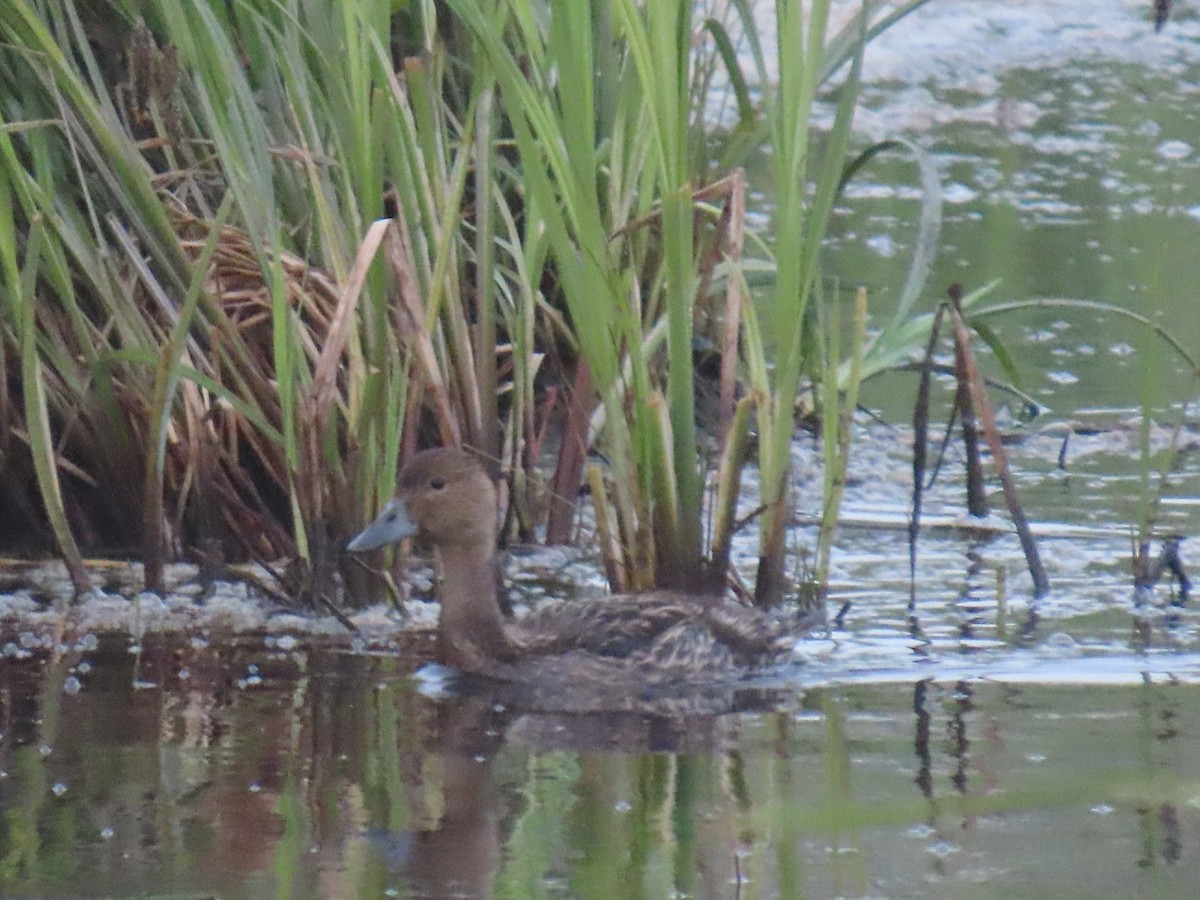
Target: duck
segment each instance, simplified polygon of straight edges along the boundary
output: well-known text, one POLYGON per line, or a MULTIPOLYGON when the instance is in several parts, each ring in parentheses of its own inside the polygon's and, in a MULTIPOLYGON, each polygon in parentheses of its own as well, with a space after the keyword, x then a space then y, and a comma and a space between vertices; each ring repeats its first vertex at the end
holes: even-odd
POLYGON ((754 672, 787 660, 796 642, 799 620, 793 622, 723 596, 660 590, 583 600, 551 600, 517 620, 506 620, 497 599, 497 491, 491 477, 474 453, 454 446, 417 451, 399 470, 397 494, 382 509, 379 515, 348 543, 347 550, 360 554, 418 535, 435 549, 441 564, 440 609, 436 629, 437 661, 455 671, 498 681, 563 686, 633 684, 642 688, 673 683, 711 682, 754 672))

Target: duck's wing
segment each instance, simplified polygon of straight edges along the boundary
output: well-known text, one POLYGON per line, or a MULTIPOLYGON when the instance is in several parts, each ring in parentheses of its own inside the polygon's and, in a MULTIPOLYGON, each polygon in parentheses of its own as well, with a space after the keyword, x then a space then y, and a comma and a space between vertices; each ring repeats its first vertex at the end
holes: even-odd
POLYGON ((523 618, 519 624, 519 640, 524 652, 537 655, 566 653, 576 650, 611 658, 624 659, 644 651, 661 635, 680 622, 697 619, 702 613, 704 601, 674 592, 660 591, 634 595, 617 595, 591 601, 566 601, 547 604, 523 618))
POLYGON ((635 664, 649 681, 680 678, 690 681, 702 680, 714 676, 727 676, 735 670, 736 658, 729 646, 718 639, 709 628, 697 620, 691 619, 678 622, 656 637, 652 643, 635 656, 635 664))
POLYGON ((577 646, 561 652, 546 652, 526 656, 496 670, 507 680, 554 685, 556 689, 579 694, 583 691, 630 693, 640 697, 643 690, 653 690, 672 683, 697 685, 721 678, 727 678, 736 671, 735 655, 728 646, 717 639, 696 617, 674 622, 651 639, 618 648, 621 654, 602 652, 612 647, 608 641, 591 641, 593 647, 577 646))
POLYGON ((704 611, 704 624, 713 637, 731 652, 739 664, 746 665, 769 661, 789 653, 798 636, 807 627, 798 621, 788 621, 753 607, 728 601, 721 601, 707 606, 704 611))
POLYGON ((701 597, 668 591, 631 595, 618 595, 592 601, 557 602, 545 605, 522 619, 518 629, 519 654, 533 656, 561 654, 578 651, 665 669, 693 667, 718 669, 732 662, 750 667, 786 656, 806 626, 798 620, 776 616, 746 605, 712 597, 701 597))
POLYGON ((727 601, 715 601, 700 608, 693 616, 678 622, 658 635, 637 658, 637 664, 649 673, 681 674, 693 679, 710 675, 725 675, 739 668, 752 668, 777 661, 788 655, 795 644, 796 634, 786 622, 754 608, 727 601))

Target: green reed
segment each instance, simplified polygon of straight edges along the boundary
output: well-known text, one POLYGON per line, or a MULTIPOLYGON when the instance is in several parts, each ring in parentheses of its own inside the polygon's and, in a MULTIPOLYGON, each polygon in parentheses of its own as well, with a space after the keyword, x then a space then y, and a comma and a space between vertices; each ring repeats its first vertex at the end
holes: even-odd
MULTIPOLYGON (((0 129, 0 187, 16 209, 4 221, 4 285, 24 283, 38 310, 10 289, 3 319, 5 366, 19 359, 26 376, 24 425, 4 420, 29 434, 50 519, 64 554, 73 540, 54 486, 53 447, 65 438, 27 424, 71 422, 68 461, 94 480, 94 493, 113 493, 146 529, 113 540, 143 544, 149 580, 158 586, 165 543, 201 505, 216 504, 218 518, 252 522, 267 533, 234 537, 256 556, 300 555, 328 575, 344 537, 362 518, 350 498, 390 494, 402 442, 414 443, 424 402, 411 403, 410 362, 429 395, 443 439, 465 441, 498 456, 496 316, 519 341, 510 421, 523 423, 532 393, 532 292, 488 291, 535 261, 511 256, 513 212, 488 175, 495 115, 485 109, 478 141, 471 137, 489 89, 485 72, 459 85, 426 3, 396 22, 391 2, 202 4, 140 3, 148 27, 138 25, 128 4, 113 2, 102 13, 66 0, 9 3, 0 14, 8 105, 0 129), (246 492, 240 445, 256 457, 266 485, 283 499, 283 522, 260 494, 246 492), (114 73, 92 49, 95 29, 111 27, 105 40, 131 57, 128 73, 114 73), (394 71, 392 27, 406 27, 410 42, 428 51, 394 71), (482 210, 473 224, 462 220, 467 184, 474 167, 482 210), (390 189, 398 212, 394 228, 375 232, 390 189), (492 220, 508 223, 507 240, 495 240, 492 220)), ((15 409, 6 379, 1 407, 15 409)))
MULTIPOLYGON (((793 412, 802 376, 820 380, 823 363, 810 357, 808 299, 819 272, 819 249, 843 174, 863 45, 878 26, 878 4, 868 4, 846 29, 827 42, 828 3, 776 3, 778 79, 768 85, 766 60, 749 3, 735 4, 764 97, 756 110, 727 29, 713 18, 703 24, 715 41, 707 56, 694 52, 695 8, 688 2, 591 4, 589 18, 548 5, 535 17, 527 4, 501 3, 487 10, 470 0, 450 0, 493 68, 517 145, 531 235, 545 233, 580 352, 602 399, 603 447, 612 469, 612 504, 622 547, 633 548, 652 536, 654 552, 649 577, 629 558, 633 582, 695 586, 697 580, 724 580, 723 571, 706 570, 701 531, 704 471, 699 459, 694 400, 693 330, 704 270, 699 245, 708 227, 700 195, 710 162, 694 153, 706 132, 705 114, 714 58, 726 66, 740 116, 740 126, 719 151, 724 160, 755 147, 746 135, 768 138, 774 170, 774 243, 787 251, 770 260, 773 289, 765 301, 774 356, 751 354, 759 362, 749 381, 758 385, 759 462, 767 508, 758 594, 761 602, 778 602, 784 590, 784 532, 790 519, 789 484, 793 412), (836 122, 820 148, 809 127, 820 83, 848 61, 849 73, 841 88, 836 122)), ((761 335, 746 333, 747 346, 762 346, 761 335)), ((741 325, 754 330, 758 318, 748 314, 741 325)), ((728 353, 738 353, 736 332, 728 353)), ((708 562, 722 558, 719 546, 708 562)))
MULTIPOLYGON (((309 591, 325 593, 345 536, 393 489, 398 458, 429 439, 472 445, 512 474, 518 525, 527 531, 542 515, 529 473, 541 425, 537 388, 548 359, 581 359, 599 400, 595 436, 606 459, 616 573, 631 585, 723 585, 746 437, 756 426, 764 505, 758 601, 782 598, 794 414, 803 383, 825 409, 840 467, 849 451, 845 421, 859 379, 895 362, 922 325, 912 314, 939 224, 929 205, 901 312, 868 346, 858 337, 843 358, 826 339, 824 300, 814 298, 826 225, 845 177, 863 47, 879 31, 922 3, 867 3, 837 35, 828 33, 829 1, 777 0, 775 47, 765 47, 749 0, 720 20, 684 0, 565 5, 508 0, 451 0, 440 23, 433 2, 253 0, 237 4, 16 0, 0 9, 7 106, 0 127, 0 190, 15 212, 1 216, 4 367, 17 362, 27 388, 19 399, 0 384, 0 410, 21 410, 0 423, 7 458, 22 432, 56 541, 67 558, 79 559, 56 477, 66 465, 91 479, 71 489, 139 525, 114 540, 141 546, 153 588, 176 542, 215 539, 229 556, 299 556, 310 565, 309 591), (723 291, 730 316, 723 335, 722 444, 707 461, 696 423, 694 351, 698 318, 711 316, 723 291), (769 146, 775 204, 770 239, 751 235, 754 256, 741 257, 743 195, 728 172, 769 146), (810 126, 820 90, 840 77, 833 129, 819 136, 810 126), (708 470, 720 471, 711 546, 702 539, 708 470), (713 124, 717 83, 737 117, 732 129, 713 124), (99 28, 131 61, 123 73, 94 38, 99 28)), ((829 479, 827 516, 836 519, 837 478, 829 479)))

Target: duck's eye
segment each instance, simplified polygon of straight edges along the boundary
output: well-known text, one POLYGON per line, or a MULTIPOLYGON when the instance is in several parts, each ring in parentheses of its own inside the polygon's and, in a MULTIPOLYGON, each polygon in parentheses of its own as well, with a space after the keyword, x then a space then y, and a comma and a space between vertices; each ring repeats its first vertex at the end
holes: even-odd
POLYGON ((437 491, 444 489, 445 485, 445 480, 440 477, 435 477, 431 479, 429 484, 431 489, 437 491))

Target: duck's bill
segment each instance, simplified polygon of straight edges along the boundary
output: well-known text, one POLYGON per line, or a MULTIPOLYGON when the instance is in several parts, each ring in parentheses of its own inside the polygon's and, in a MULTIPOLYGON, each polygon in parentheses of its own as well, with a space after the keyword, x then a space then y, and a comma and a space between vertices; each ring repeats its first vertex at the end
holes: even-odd
POLYGON ((347 545, 348 550, 354 552, 368 551, 388 544, 395 543, 416 533, 418 528, 410 519, 404 501, 398 497, 387 504, 377 519, 370 524, 347 545))

